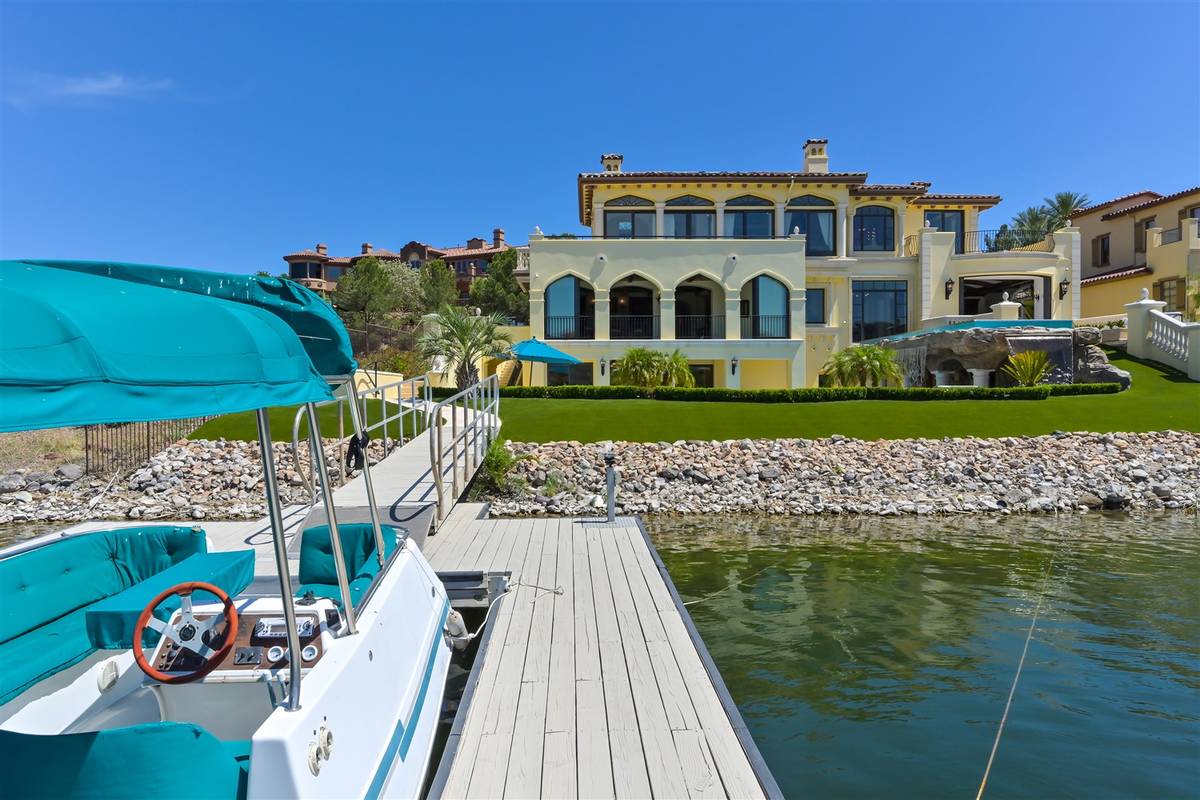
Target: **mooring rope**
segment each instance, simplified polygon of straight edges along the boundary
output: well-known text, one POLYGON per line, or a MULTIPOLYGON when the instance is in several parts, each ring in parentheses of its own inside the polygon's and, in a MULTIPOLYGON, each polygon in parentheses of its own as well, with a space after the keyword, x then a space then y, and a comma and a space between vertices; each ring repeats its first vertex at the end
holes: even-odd
POLYGON ((1014 698, 1016 689, 1020 678, 1034 631, 1042 608, 1055 560, 1060 548, 1056 546, 1055 550, 1052 554, 1044 576, 1036 607, 1028 629, 1023 648, 994 740, 975 800, 982 800, 989 777, 1014 698))
POLYGON ((724 592, 730 589, 743 584, 772 568, 777 565, 773 563, 750 575, 735 582, 731 583, 716 591, 697 599, 689 601, 683 603, 684 606, 689 606, 703 602, 724 592))

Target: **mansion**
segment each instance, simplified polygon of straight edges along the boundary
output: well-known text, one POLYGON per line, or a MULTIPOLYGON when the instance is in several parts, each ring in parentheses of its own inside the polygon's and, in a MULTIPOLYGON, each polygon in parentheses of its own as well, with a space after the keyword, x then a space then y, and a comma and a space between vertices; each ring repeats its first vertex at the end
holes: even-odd
POLYGON ((864 172, 830 172, 827 140, 811 139, 805 143, 803 170, 739 172, 624 171, 622 155, 602 155, 602 170, 578 175, 578 215, 591 236, 552 239, 535 230, 529 241, 530 332, 584 362, 571 368, 533 364, 532 383, 609 384, 612 364, 631 346, 680 351, 688 358, 698 386, 738 388, 786 388, 818 385, 821 368, 831 354, 854 343, 988 317, 1006 295, 1025 319, 1074 319, 1080 315, 1080 236, 1074 227, 1051 232, 981 231, 978 214, 1001 201, 996 195, 934 193, 929 183, 872 184, 864 172))

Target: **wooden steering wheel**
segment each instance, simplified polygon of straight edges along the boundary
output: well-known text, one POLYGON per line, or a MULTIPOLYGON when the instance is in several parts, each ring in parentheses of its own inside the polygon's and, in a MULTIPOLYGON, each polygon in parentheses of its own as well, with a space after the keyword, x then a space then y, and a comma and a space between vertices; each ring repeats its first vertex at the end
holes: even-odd
POLYGON ((238 614, 233 602, 227 593, 215 585, 200 581, 181 583, 162 592, 147 605, 136 621, 133 636, 133 652, 136 663, 147 676, 163 684, 180 684, 199 680, 219 666, 233 649, 238 629, 238 614), (146 627, 157 632, 180 648, 187 650, 203 659, 203 663, 195 669, 187 672, 163 672, 153 666, 143 652, 142 639, 146 627), (192 594, 198 589, 213 594, 223 603, 223 611, 199 622, 192 616, 192 594), (153 612, 163 601, 172 596, 181 597, 181 614, 177 623, 173 625, 156 618, 153 612), (226 623, 219 650, 209 645, 210 634, 222 621, 226 623))

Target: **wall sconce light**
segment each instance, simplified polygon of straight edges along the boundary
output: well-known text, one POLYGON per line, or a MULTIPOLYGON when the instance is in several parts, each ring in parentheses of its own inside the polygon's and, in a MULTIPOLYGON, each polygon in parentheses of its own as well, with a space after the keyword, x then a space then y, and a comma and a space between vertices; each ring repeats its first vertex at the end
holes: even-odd
POLYGON ((1061 300, 1065 298, 1069 291, 1070 287, 1070 281, 1065 279, 1060 282, 1059 287, 1059 299, 1061 300))
POLYGON ((738 359, 735 357, 733 357, 730 362, 731 368, 731 374, 736 375, 737 368, 738 364, 738 359))
POLYGON ((605 375, 605 359, 601 358, 599 362, 600 375, 603 376, 605 375))
POLYGON ((953 293, 955 282, 953 279, 947 279, 944 285, 945 293, 945 299, 949 300, 953 293))

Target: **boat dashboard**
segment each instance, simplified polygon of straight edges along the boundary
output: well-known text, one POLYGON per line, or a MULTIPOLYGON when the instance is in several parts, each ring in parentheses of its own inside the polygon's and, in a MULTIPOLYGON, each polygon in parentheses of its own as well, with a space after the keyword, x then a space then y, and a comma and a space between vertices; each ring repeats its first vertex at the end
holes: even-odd
MULTIPOLYGON (((219 664, 199 682, 208 683, 255 681, 271 679, 290 669, 293 655, 290 651, 284 614, 278 598, 261 598, 239 603, 237 632, 233 646, 219 664)), ((295 608, 300 649, 298 656, 303 670, 309 670, 319 663, 344 622, 341 613, 333 601, 319 601, 314 604, 295 608)), ((160 672, 168 674, 192 673, 204 665, 204 657, 163 636, 157 645, 150 662, 160 672)), ((220 604, 196 605, 193 617, 201 624, 222 611, 220 604)), ((204 634, 204 643, 212 647, 222 646, 227 625, 222 623, 204 634)), ((180 612, 176 611, 171 621, 175 623, 180 612)))

